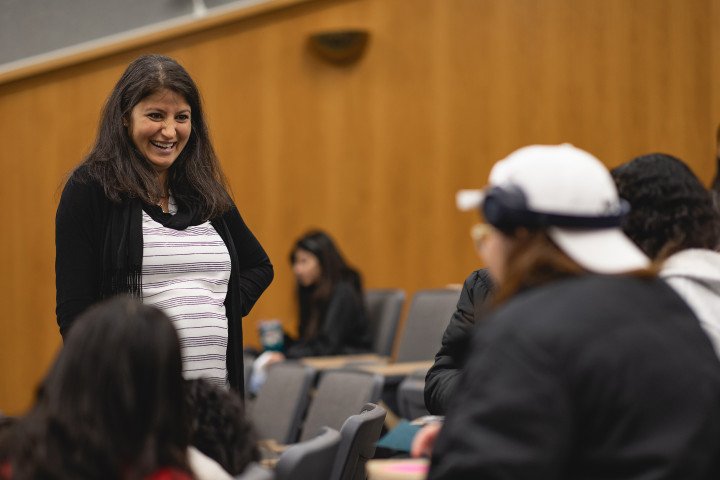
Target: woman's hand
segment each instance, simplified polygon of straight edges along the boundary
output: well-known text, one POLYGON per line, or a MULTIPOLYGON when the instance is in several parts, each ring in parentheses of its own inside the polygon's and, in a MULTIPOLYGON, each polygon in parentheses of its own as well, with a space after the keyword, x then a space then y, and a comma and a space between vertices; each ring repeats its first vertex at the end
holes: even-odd
POLYGON ((268 353, 267 362, 266 360, 265 366, 267 366, 284 361, 286 358, 283 353, 279 352, 273 352, 275 351, 271 352, 266 352, 264 353, 268 353))
POLYGON ((440 421, 426 425, 418 431, 413 440, 411 448, 411 456, 415 458, 424 457, 430 457, 436 440, 443 424, 440 421))

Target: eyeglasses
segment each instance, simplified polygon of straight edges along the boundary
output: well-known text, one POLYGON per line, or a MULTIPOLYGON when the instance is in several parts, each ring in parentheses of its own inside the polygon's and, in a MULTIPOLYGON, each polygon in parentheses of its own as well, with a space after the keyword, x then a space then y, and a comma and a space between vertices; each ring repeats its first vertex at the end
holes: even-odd
POLYGON ((492 226, 488 224, 484 223, 479 223, 474 225, 470 230, 470 235, 472 239, 476 249, 479 250, 482 244, 485 240, 492 230, 492 226))

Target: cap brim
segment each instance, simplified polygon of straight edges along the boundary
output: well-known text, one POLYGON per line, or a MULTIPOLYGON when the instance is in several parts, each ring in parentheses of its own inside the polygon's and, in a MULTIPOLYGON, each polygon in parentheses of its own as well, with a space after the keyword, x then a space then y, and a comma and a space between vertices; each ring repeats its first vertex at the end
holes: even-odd
POLYGON ((478 209, 482 203, 485 195, 483 190, 473 189, 474 190, 467 189, 459 190, 456 194, 456 207, 461 211, 469 211, 478 209))
POLYGON ((651 263, 650 259, 618 228, 586 230, 580 230, 552 227, 547 229, 549 235, 562 251, 588 271, 604 274, 616 274, 648 268, 651 263))

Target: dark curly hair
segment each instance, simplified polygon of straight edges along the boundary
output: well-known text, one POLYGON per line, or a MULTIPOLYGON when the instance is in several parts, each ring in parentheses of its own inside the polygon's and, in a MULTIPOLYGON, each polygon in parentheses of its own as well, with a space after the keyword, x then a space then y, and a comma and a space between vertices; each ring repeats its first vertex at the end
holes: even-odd
POLYGON ((191 444, 203 453, 217 462, 229 473, 234 476, 241 474, 250 462, 259 460, 259 453, 256 446, 256 434, 245 416, 243 403, 236 393, 220 388, 203 379, 186 380, 186 402, 190 417, 191 444))
POLYGON ((679 251, 691 248, 715 249, 720 239, 720 216, 714 207, 711 195, 686 164, 679 159, 667 154, 654 153, 637 157, 631 161, 616 168, 611 172, 617 186, 620 196, 630 203, 631 211, 624 220, 622 227, 626 234, 651 258, 661 260, 679 251))

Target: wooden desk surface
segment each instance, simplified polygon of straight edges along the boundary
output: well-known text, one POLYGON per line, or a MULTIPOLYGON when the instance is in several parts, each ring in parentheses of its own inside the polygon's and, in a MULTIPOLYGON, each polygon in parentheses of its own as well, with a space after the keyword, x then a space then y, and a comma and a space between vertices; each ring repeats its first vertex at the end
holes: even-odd
POLYGON ((375 365, 371 364, 360 365, 353 367, 355 368, 374 373, 377 373, 386 377, 401 376, 406 376, 420 370, 424 370, 426 371, 433 365, 434 361, 429 359, 428 361, 405 362, 390 364, 379 364, 375 365))
POLYGON ((381 365, 386 364, 389 358, 373 354, 357 354, 355 355, 321 356, 315 357, 305 357, 299 360, 304 364, 309 365, 317 370, 321 370, 341 368, 352 365, 355 368, 357 363, 369 363, 381 365))
POLYGON ((385 459, 369 460, 366 465, 366 469, 368 474, 368 480, 422 480, 426 478, 429 467, 429 460, 424 458, 419 459, 385 459))

